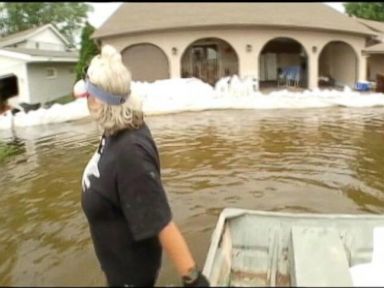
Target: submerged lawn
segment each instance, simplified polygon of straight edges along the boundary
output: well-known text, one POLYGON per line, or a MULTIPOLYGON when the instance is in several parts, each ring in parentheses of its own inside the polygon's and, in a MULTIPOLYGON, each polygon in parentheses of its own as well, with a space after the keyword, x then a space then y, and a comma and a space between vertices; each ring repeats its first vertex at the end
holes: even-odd
POLYGON ((0 163, 1 163, 15 155, 19 154, 21 151, 20 146, 16 144, 12 143, 13 144, 9 144, 1 142, 0 142, 0 163))

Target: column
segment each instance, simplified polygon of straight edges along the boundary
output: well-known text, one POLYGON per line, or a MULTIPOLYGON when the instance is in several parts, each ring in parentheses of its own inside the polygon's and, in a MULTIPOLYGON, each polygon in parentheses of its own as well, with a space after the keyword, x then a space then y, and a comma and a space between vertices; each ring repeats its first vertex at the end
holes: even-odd
POLYGON ((308 50, 309 57, 307 61, 308 61, 308 78, 309 76, 308 83, 308 88, 312 90, 318 88, 318 53, 317 48, 316 46, 312 46, 310 50, 308 50))
POLYGON ((368 56, 364 54, 362 54, 361 56, 360 54, 358 65, 358 81, 366 81, 367 79, 367 60, 368 56))
POLYGON ((181 78, 180 72, 181 66, 181 57, 180 53, 181 53, 180 49, 177 48, 179 47, 172 47, 171 52, 166 54, 168 54, 169 63, 170 75, 170 79, 181 78))
POLYGON ((245 77, 249 76, 258 79, 259 74, 258 67, 258 48, 254 43, 250 43, 248 44, 244 44, 240 46, 237 47, 238 56, 239 64, 239 73, 240 77, 245 77))

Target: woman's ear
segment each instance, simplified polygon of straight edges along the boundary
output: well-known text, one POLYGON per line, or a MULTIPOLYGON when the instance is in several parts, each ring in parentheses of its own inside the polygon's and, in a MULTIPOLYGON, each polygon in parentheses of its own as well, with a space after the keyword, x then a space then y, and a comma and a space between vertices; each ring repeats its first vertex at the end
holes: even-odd
POLYGON ((87 101, 89 109, 96 109, 100 107, 102 104, 103 106, 103 102, 90 94, 88 94, 87 101))
POLYGON ((83 79, 82 79, 78 81, 77 81, 74 86, 73 89, 73 96, 76 98, 80 98, 87 97, 88 93, 86 90, 85 85, 85 83, 83 79))

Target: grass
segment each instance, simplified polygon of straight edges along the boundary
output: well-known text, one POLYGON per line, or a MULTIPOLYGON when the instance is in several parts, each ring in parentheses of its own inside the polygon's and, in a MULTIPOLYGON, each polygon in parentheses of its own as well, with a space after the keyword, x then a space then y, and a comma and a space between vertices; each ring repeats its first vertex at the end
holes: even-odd
POLYGON ((12 144, 8 144, 1 142, 0 143, 0 163, 1 163, 15 155, 16 155, 22 152, 22 151, 18 145, 12 144))
POLYGON ((44 105, 45 107, 49 107, 55 104, 66 104, 75 100, 75 99, 72 94, 70 94, 48 102, 45 102, 44 105))

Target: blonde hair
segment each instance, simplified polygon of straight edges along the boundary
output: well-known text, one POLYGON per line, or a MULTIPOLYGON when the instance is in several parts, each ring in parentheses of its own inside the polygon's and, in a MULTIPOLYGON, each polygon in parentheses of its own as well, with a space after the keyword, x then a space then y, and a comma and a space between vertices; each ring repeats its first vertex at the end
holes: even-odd
POLYGON ((138 96, 131 92, 131 73, 123 63, 121 55, 116 49, 109 45, 104 45, 100 54, 94 57, 91 62, 87 71, 87 75, 90 82, 110 93, 117 95, 126 95, 128 97, 124 103, 119 105, 109 105, 103 102, 95 109, 90 109, 90 114, 97 122, 106 135, 111 135, 123 129, 136 129, 142 126, 144 122, 142 108, 142 104, 138 96))

